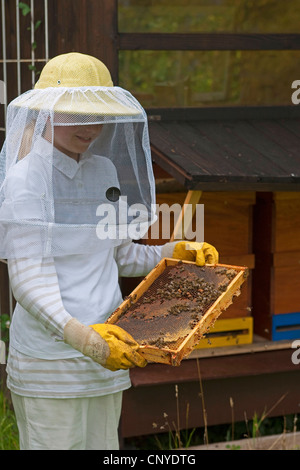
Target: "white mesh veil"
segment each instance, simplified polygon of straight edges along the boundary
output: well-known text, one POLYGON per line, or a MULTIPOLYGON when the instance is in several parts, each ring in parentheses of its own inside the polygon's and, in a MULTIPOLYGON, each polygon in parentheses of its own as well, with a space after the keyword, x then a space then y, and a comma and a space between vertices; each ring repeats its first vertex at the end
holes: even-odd
POLYGON ((72 53, 53 59, 46 65, 35 88, 23 94, 10 103, 7 112, 7 136, 0 155, 0 258, 55 256, 90 253, 123 243, 127 239, 140 239, 155 220, 155 196, 146 113, 137 101, 128 91, 112 85, 107 77, 108 71, 100 61, 82 54, 72 53))

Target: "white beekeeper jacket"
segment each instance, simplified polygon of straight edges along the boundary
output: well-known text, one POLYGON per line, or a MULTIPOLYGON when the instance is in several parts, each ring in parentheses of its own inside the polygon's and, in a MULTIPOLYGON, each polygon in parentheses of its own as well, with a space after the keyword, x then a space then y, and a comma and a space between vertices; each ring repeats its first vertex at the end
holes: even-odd
MULTIPOLYGON (((130 388, 129 372, 122 370, 115 372, 109 371, 64 343, 62 339, 64 326, 73 316, 86 325, 104 322, 123 300, 119 285, 119 276, 144 276, 158 263, 162 256, 160 246, 141 245, 127 240, 119 246, 112 246, 93 254, 71 255, 56 257, 29 259, 8 260, 10 279, 13 292, 17 302, 10 329, 10 347, 7 367, 9 388, 16 393, 29 396, 58 397, 98 396, 130 388)), ((116 185, 116 176, 110 168, 111 162, 102 157, 83 155, 78 163, 55 149, 54 162, 56 169, 61 175, 72 183, 78 192, 86 190, 88 184, 95 175, 95 165, 91 164, 96 159, 99 164, 100 172, 96 176, 103 189, 116 185)), ((26 192, 33 189, 22 185, 22 175, 31 159, 27 157, 14 166, 13 172, 18 172, 18 187, 14 186, 14 199, 17 191, 22 195, 22 199, 26 198, 26 192)), ((43 194, 43 186, 41 181, 40 193, 36 195, 38 200, 43 194)), ((39 153, 46 143, 43 139, 42 147, 34 150, 39 153)), ((79 242, 76 240, 67 240, 70 244, 79 242)), ((7 190, 9 196, 9 178, 7 190)), ((34 213, 37 209, 37 207, 32 208, 34 213)))

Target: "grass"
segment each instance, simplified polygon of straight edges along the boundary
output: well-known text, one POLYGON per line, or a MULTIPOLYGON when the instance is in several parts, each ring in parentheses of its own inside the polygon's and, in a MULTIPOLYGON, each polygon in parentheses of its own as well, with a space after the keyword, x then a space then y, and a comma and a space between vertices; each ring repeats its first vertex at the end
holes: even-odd
MULTIPOLYGON (((171 450, 179 448, 179 442, 183 448, 194 446, 210 444, 222 442, 228 442, 232 441, 232 431, 234 426, 234 439, 237 440, 250 437, 252 441, 251 448, 255 449, 258 437, 263 436, 280 435, 286 433, 296 432, 296 428, 297 416, 292 415, 269 418, 262 419, 255 415, 252 420, 225 424, 214 426, 208 426, 197 428, 180 430, 180 442, 178 438, 178 431, 170 427, 168 431, 151 435, 134 437, 125 439, 125 449, 150 450, 171 450)), ((231 444, 229 448, 232 450, 238 450, 231 444)))
MULTIPOLYGON (((166 431, 146 436, 140 436, 133 438, 126 438, 124 444, 124 449, 149 450, 172 450, 181 447, 186 448, 193 446, 216 443, 217 442, 228 442, 234 439, 238 440, 247 437, 253 438, 253 448, 255 448, 256 439, 261 436, 278 435, 297 431, 298 421, 297 416, 292 415, 269 418, 266 411, 259 417, 256 413, 250 421, 245 416, 245 421, 241 422, 234 422, 226 424, 214 426, 205 426, 198 428, 188 429, 188 414, 189 410, 187 407, 185 428, 180 430, 179 425, 179 418, 177 414, 177 423, 169 423, 167 414, 165 412, 162 417, 164 422, 163 426, 159 426, 166 431)), ((9 400, 5 397, 2 391, 0 391, 0 450, 19 450, 18 431, 15 416, 9 400)), ((231 444, 230 449, 235 450, 235 446, 231 444)))
POLYGON ((18 431, 14 412, 8 399, 3 395, 5 394, 0 390, 0 450, 19 450, 19 444, 18 431))
MULTIPOLYGON (((285 396, 283 396, 269 409, 259 415, 255 412, 252 418, 248 420, 246 412, 244 421, 236 422, 234 416, 234 403, 231 397, 228 401, 231 409, 231 423, 214 426, 207 426, 207 416, 199 363, 198 364, 199 388, 200 405, 202 409, 204 426, 197 428, 189 428, 189 404, 187 404, 185 422, 180 423, 179 388, 175 384, 176 412, 176 422, 169 422, 169 418, 166 412, 162 413, 162 423, 153 423, 153 434, 145 436, 140 436, 125 439, 123 448, 137 450, 171 450, 193 446, 198 446, 231 441, 227 448, 231 450, 240 450, 232 441, 246 438, 251 439, 251 449, 255 449, 259 437, 284 435, 290 433, 295 433, 300 430, 298 422, 298 415, 279 416, 271 419, 270 415, 285 396)), ((15 415, 10 401, 0 388, 0 450, 19 450, 18 430, 15 415)))
MULTIPOLYGON (((290 432, 297 433, 298 415, 292 415, 280 417, 270 418, 270 414, 275 410, 278 405, 285 398, 285 394, 281 397, 273 404, 269 410, 264 410, 260 416, 256 412, 250 421, 248 419, 246 413, 244 413, 245 419, 243 422, 235 422, 234 413, 234 402, 230 396, 229 403, 231 410, 231 423, 214 426, 208 426, 207 413, 201 377, 200 362, 197 358, 197 362, 199 385, 199 394, 202 410, 204 427, 189 429, 188 424, 189 405, 187 405, 185 425, 183 430, 179 418, 179 396, 178 385, 175 385, 176 411, 176 422, 169 423, 167 413, 163 413, 163 426, 153 422, 154 427, 160 431, 158 434, 137 437, 125 440, 125 447, 141 450, 169 450, 216 443, 233 441, 246 438, 251 439, 251 449, 255 450, 259 437, 285 434, 290 432)), ((231 449, 236 450, 233 442, 231 449)))

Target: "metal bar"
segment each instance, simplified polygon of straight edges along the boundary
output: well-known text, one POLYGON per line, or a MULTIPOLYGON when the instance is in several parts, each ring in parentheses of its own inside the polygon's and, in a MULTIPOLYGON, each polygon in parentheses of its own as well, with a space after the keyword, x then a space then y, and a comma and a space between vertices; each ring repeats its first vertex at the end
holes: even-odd
POLYGON ((14 304, 13 295, 10 283, 9 281, 9 287, 8 285, 9 293, 9 310, 10 318, 12 318, 14 308, 13 305, 14 304))
POLYGON ((34 17, 34 0, 31 0, 30 4, 31 6, 31 55, 32 75, 31 73, 32 79, 32 87, 34 87, 35 81, 35 53, 34 46, 35 36, 34 17))
POLYGON ((45 53, 46 61, 50 60, 49 59, 49 37, 48 18, 48 0, 44 0, 44 6, 45 24, 45 53))
POLYGON ((16 39, 17 57, 17 61, 16 59, 17 65, 17 85, 18 95, 22 94, 21 93, 21 74, 20 53, 20 19, 19 4, 19 0, 16 0, 16 39))
POLYGON ((4 91, 4 124, 6 121, 7 97, 7 89, 6 84, 7 86, 7 82, 6 51, 6 27, 5 23, 6 19, 5 12, 5 0, 1 0, 2 21, 2 43, 3 63, 3 71, 4 91))
MULTIPOLYGON (((18 59, 8 59, 4 60, 0 59, 0 63, 4 64, 13 63, 17 63, 18 61, 18 59)), ((22 59, 20 58, 19 62, 22 63, 32 63, 32 59, 22 59)), ((45 58, 39 58, 41 59, 35 58, 35 62, 44 62, 48 60, 45 58)))

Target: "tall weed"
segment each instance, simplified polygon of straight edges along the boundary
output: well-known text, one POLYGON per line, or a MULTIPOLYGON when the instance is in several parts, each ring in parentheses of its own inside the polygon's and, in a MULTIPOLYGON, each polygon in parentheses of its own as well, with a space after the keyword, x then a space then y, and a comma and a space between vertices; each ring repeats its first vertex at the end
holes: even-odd
POLYGON ((17 425, 14 412, 11 407, 9 400, 5 397, 3 392, 0 390, 0 450, 19 450, 19 442, 17 425))

